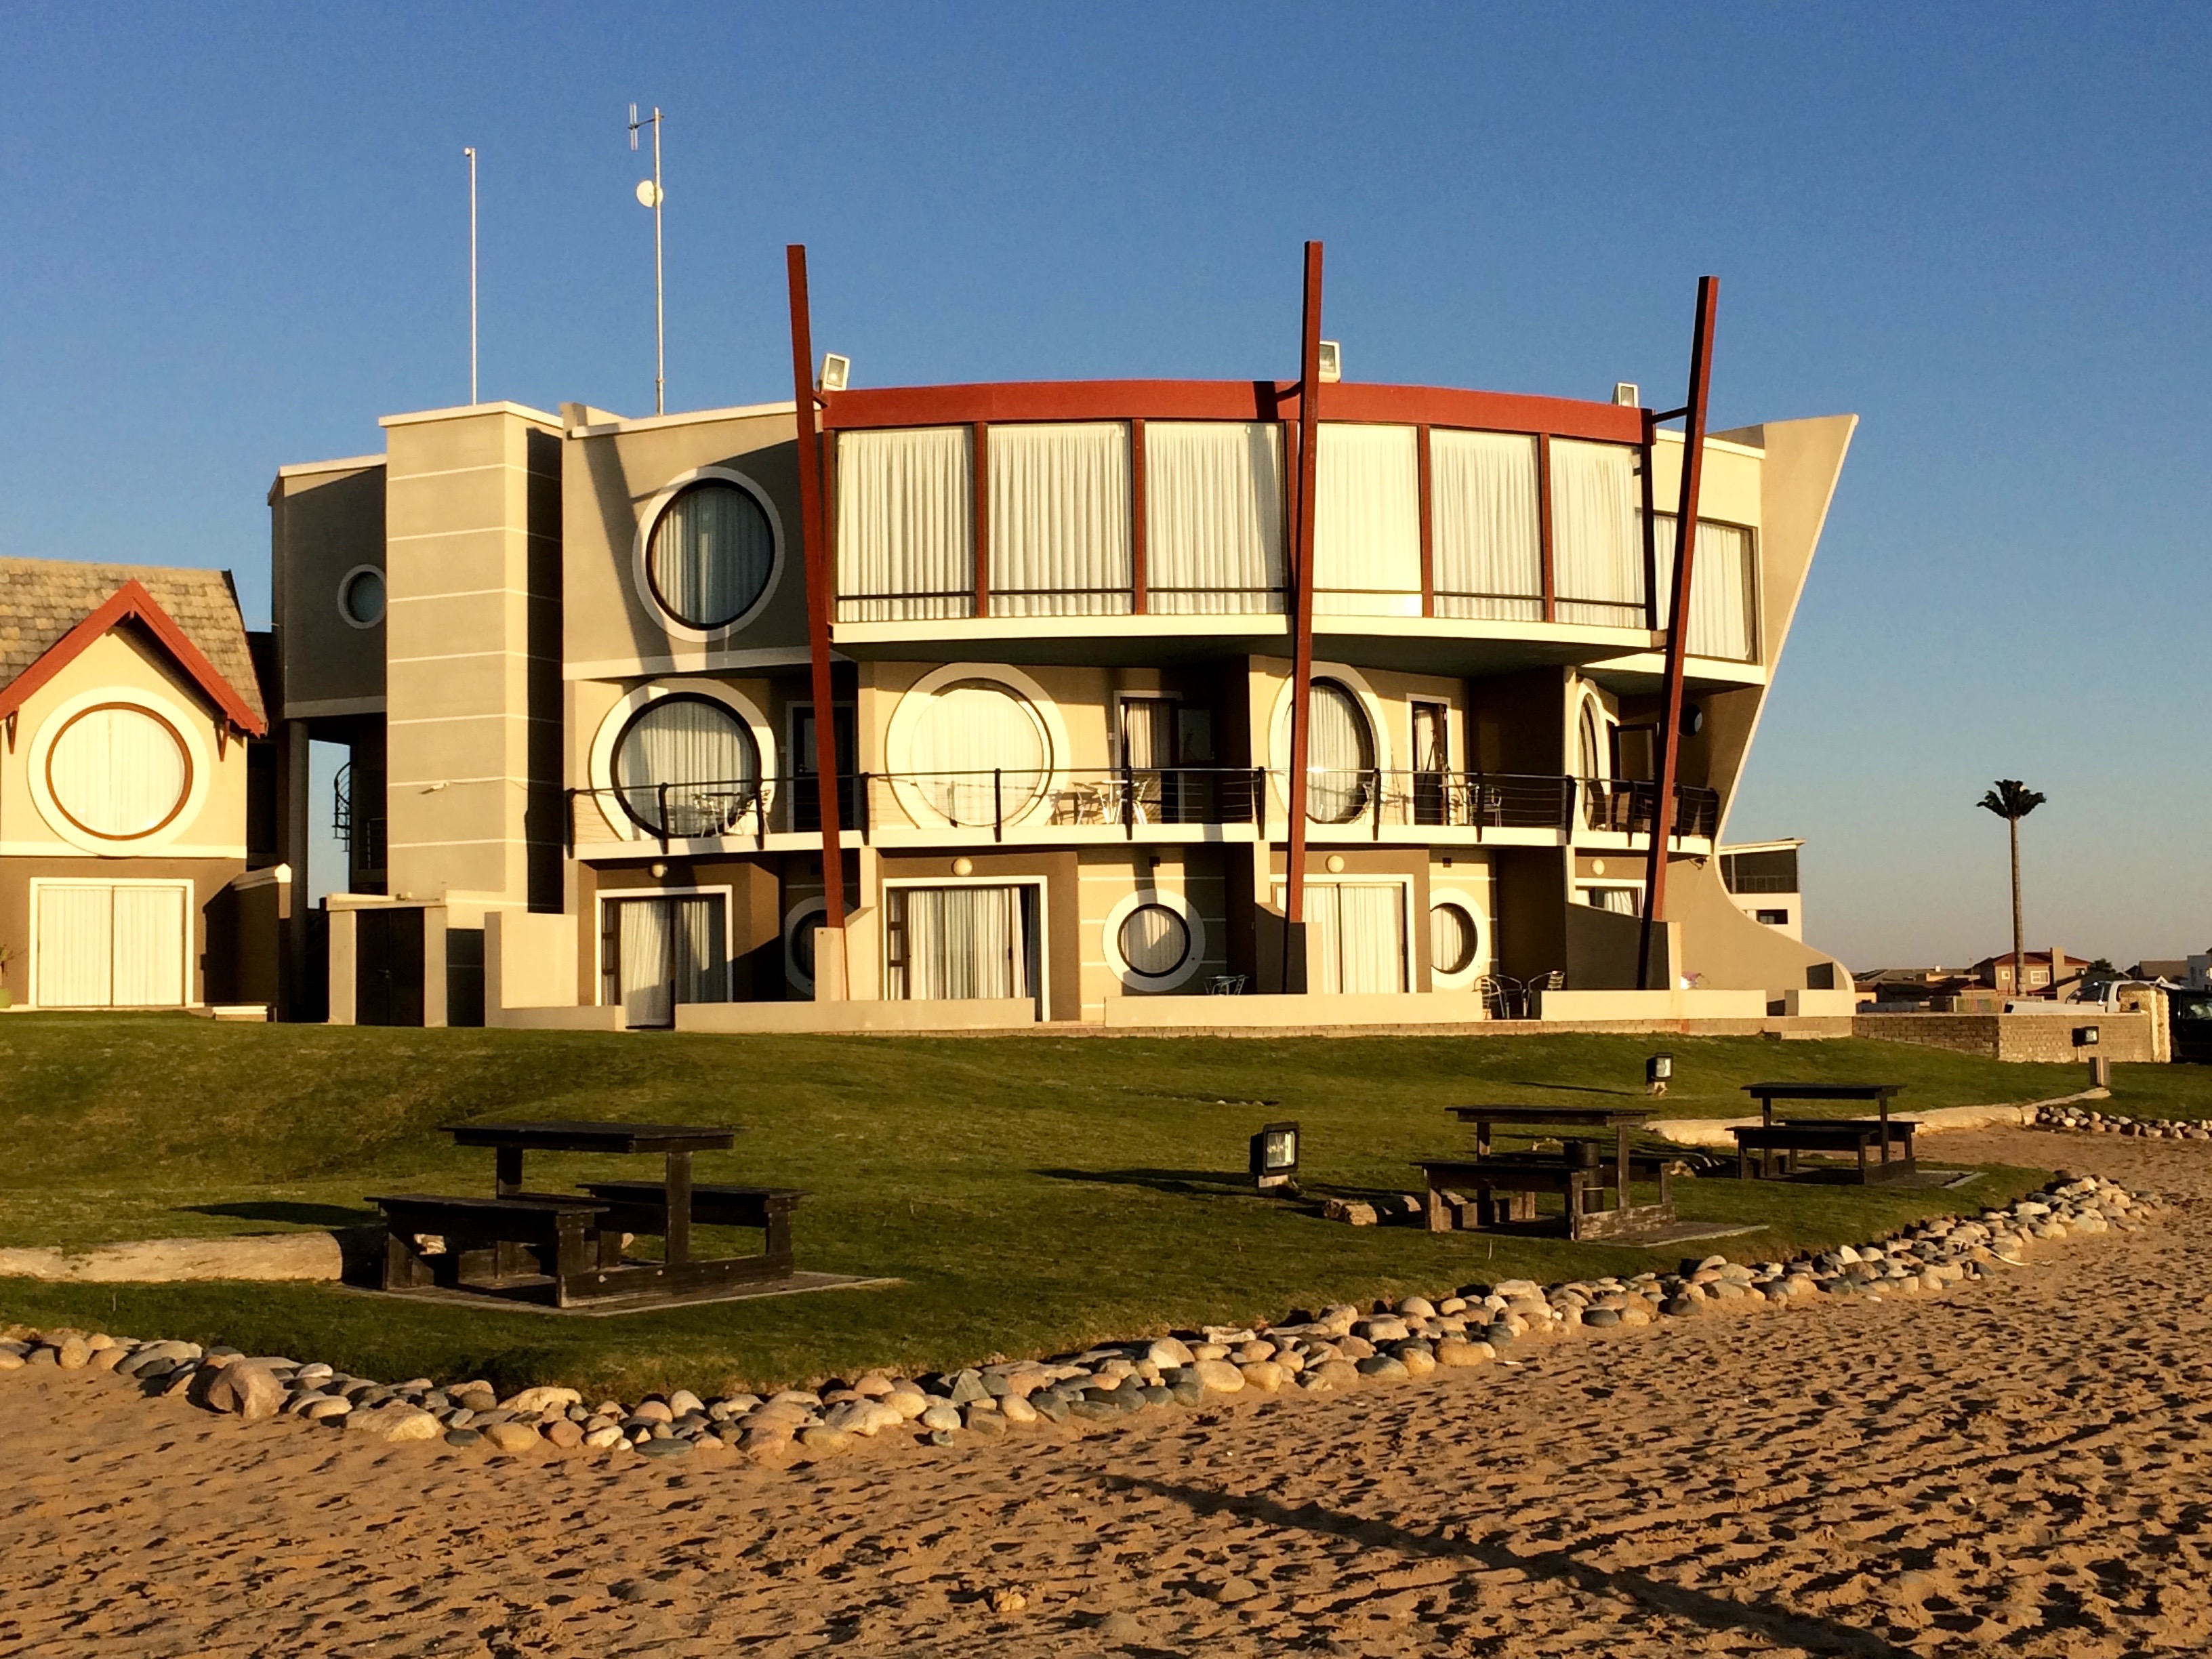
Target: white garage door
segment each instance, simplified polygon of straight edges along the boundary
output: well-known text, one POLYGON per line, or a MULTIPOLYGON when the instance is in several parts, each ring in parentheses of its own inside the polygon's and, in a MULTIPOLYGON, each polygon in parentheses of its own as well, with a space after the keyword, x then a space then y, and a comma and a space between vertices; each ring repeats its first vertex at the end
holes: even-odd
POLYGON ((45 1007, 178 1006, 185 1002, 188 884, 40 882, 34 884, 36 945, 34 1002, 45 1007))

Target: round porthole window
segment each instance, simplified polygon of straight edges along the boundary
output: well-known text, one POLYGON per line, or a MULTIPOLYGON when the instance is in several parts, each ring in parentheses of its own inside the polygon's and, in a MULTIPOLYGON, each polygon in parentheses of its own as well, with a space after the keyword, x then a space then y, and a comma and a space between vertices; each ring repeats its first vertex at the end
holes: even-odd
POLYGON ((646 576, 655 601, 672 617, 690 628, 710 631, 729 626, 754 608, 765 593, 775 565, 775 534, 766 511, 751 492, 732 483, 710 480, 687 487, 666 504, 653 528, 645 560, 646 576))
POLYGON ((1452 901, 1434 904, 1431 910, 1431 962, 1432 973, 1452 977, 1465 974, 1474 965, 1480 945, 1479 927, 1472 914, 1463 906, 1452 901))
POLYGON ((135 840, 155 834, 178 816, 190 795, 192 779, 191 756, 181 737, 169 723, 146 709, 119 702, 90 708, 73 717, 54 738, 46 754, 46 783, 53 801, 69 821, 88 835, 115 841, 135 840))
POLYGON ((384 619, 386 602, 386 583, 383 573, 374 567, 362 566, 349 573, 339 586, 339 606, 343 617, 353 627, 365 629, 375 626, 384 619))
POLYGON ((714 837, 730 833, 752 809, 761 789, 760 750, 746 724, 723 702, 702 696, 677 694, 652 700, 631 717, 614 744, 613 770, 617 798, 632 820, 650 834, 690 838, 714 837))
POLYGON ((1116 940, 1120 951, 1132 975, 1144 980, 1166 980, 1175 975, 1189 959, 1192 941, 1188 925, 1178 912, 1159 903, 1144 903, 1131 910, 1122 920, 1116 940))

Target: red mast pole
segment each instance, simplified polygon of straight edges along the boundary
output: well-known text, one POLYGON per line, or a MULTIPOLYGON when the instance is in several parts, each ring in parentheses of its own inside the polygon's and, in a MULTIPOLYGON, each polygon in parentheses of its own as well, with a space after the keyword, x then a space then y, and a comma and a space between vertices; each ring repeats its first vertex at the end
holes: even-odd
MULTIPOLYGON (((1309 708, 1313 666, 1313 617, 1320 338, 1323 252, 1322 242, 1310 240, 1304 244, 1304 301, 1300 361, 1298 470, 1291 579, 1295 605, 1288 789, 1289 814, 1285 915, 1289 928, 1303 927, 1307 842, 1307 772, 1309 708)), ((1300 954, 1294 987, 1286 954, 1285 991, 1306 989, 1304 958, 1300 954)))
POLYGON ((830 657, 830 617, 833 560, 828 546, 805 246, 791 244, 787 250, 800 502, 800 538, 807 609, 826 927, 843 932, 846 911, 839 811, 839 781, 830 657))

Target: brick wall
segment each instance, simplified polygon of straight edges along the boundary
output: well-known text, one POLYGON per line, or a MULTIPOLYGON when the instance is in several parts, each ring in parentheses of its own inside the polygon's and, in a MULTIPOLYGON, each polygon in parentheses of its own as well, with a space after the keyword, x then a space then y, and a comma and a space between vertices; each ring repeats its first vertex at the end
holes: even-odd
POLYGON ((2117 1064, 2151 1062, 2155 1059, 2152 1019, 2148 1014, 2089 1009, 2078 1015, 1910 1013, 1857 1014, 1853 1020, 1855 1036, 1909 1042, 2012 1062, 2064 1063, 2100 1054, 2117 1064), (2097 1025, 2101 1037, 2096 1048, 2076 1048, 2071 1040, 2075 1027, 2087 1024, 2097 1025))

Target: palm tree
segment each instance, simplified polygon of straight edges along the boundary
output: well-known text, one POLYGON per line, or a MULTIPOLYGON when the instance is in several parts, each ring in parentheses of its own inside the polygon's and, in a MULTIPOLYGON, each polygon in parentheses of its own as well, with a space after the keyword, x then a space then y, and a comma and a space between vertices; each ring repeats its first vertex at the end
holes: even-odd
MULTIPOLYGON (((2008 821, 2010 843, 2013 922, 2014 994, 2023 993, 2026 982, 2020 868, 2019 821, 2044 803, 2047 797, 2027 788, 2020 780, 2000 780, 1984 794, 1978 805, 2008 821)), ((2052 976, 2054 986, 2060 965, 2053 962, 2052 976)))

